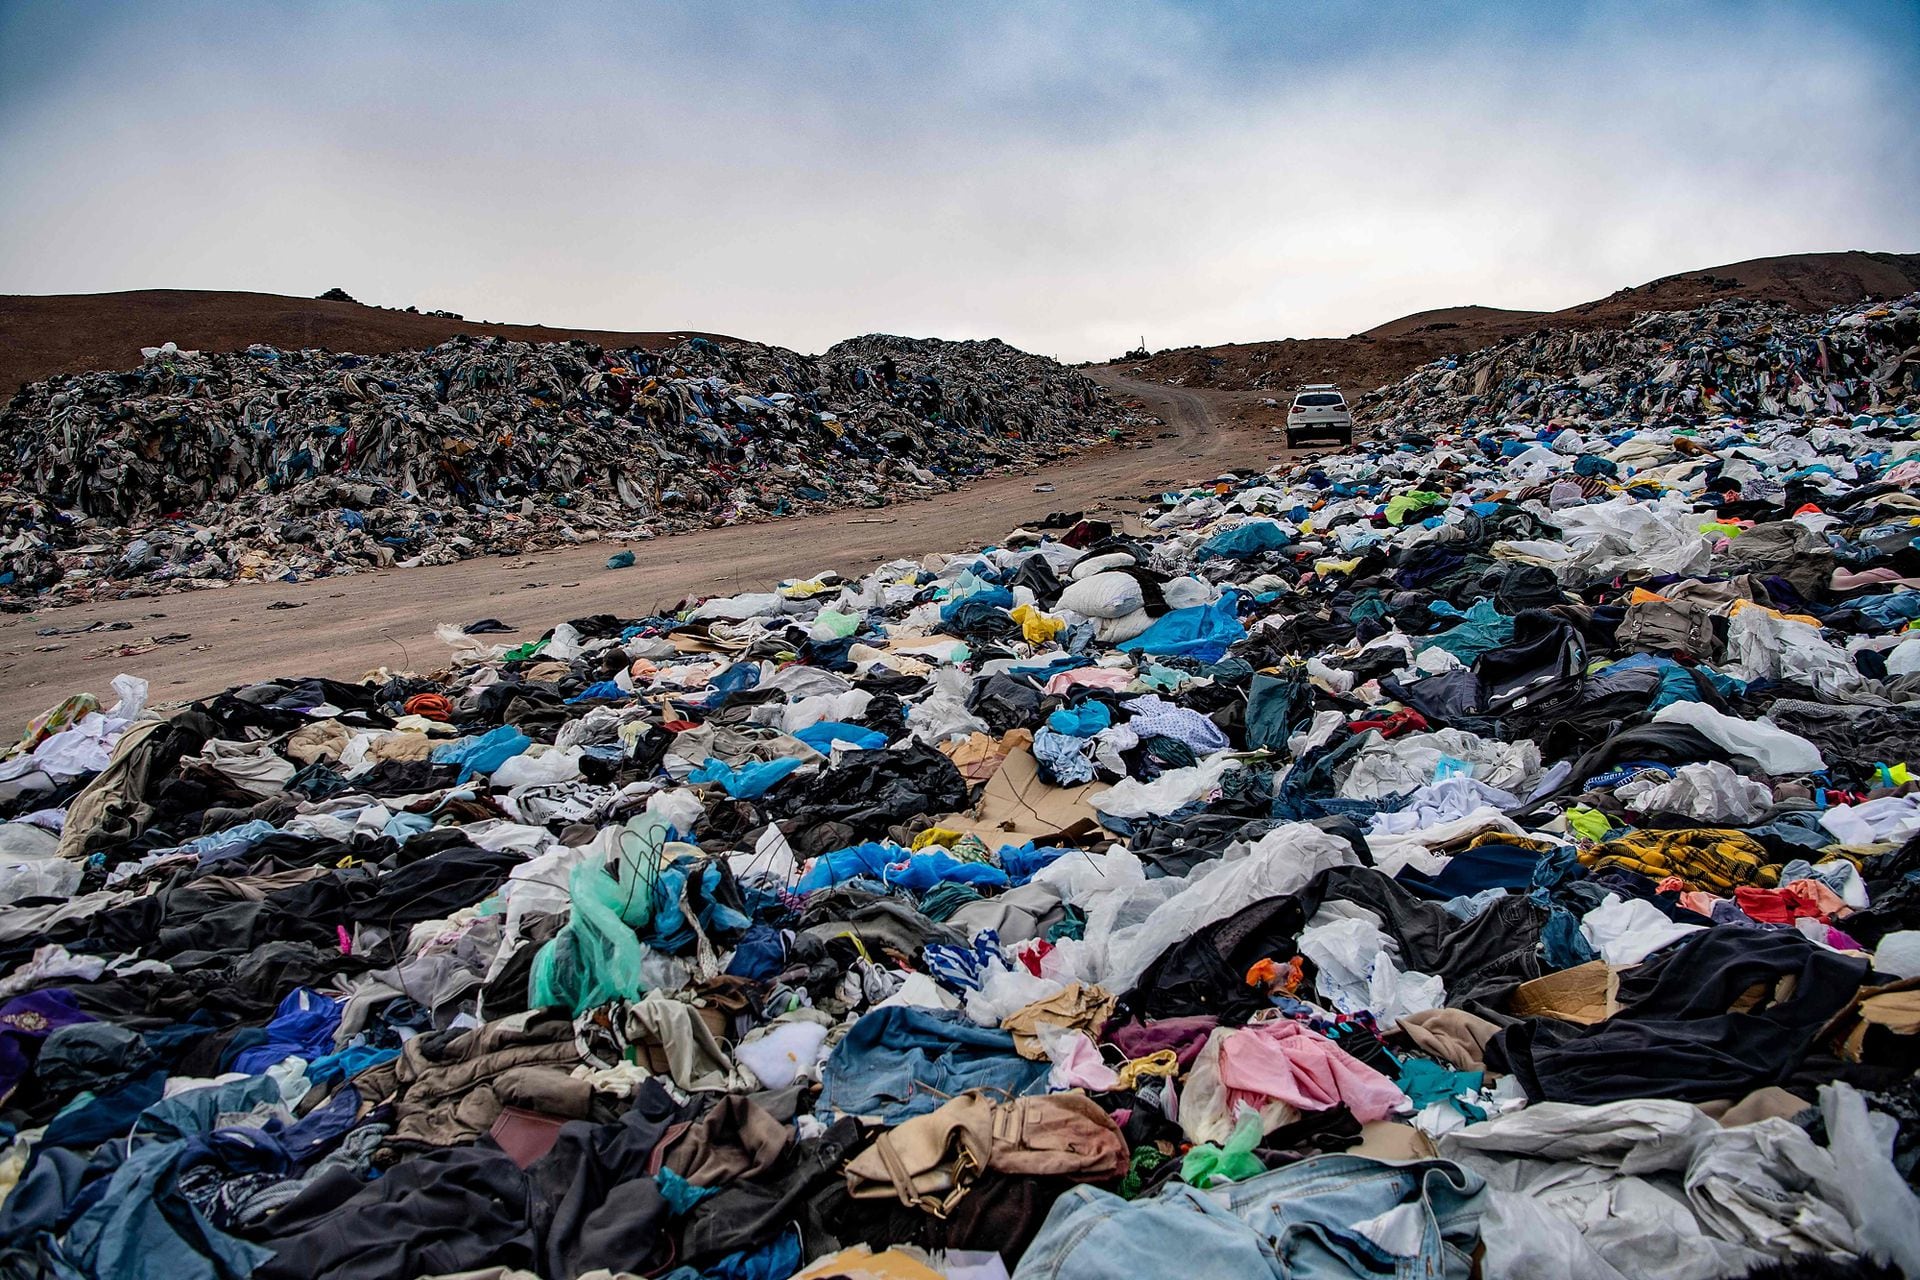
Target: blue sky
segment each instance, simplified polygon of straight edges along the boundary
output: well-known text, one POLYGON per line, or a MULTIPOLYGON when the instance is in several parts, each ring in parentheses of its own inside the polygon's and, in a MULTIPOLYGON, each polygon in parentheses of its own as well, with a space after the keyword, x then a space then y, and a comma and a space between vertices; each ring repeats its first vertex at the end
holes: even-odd
POLYGON ((451 309, 475 318, 614 328, 703 328, 814 350, 859 331, 995 337, 1070 359, 1110 356, 1145 335, 1152 346, 1347 333, 1417 309, 1460 303, 1556 308, 1667 273, 1767 254, 1850 248, 1920 251, 1920 4, 1231 4, 715 3, 660 5, 0 3, 0 293, 187 287, 312 294, 338 284, 367 302, 451 309))

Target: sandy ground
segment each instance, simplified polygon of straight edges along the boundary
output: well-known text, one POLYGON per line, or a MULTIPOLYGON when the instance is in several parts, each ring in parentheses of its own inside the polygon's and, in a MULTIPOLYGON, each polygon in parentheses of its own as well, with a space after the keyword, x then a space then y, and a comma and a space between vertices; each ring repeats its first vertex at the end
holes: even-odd
POLYGON ((1097 379, 1167 420, 1170 439, 1145 430, 1136 445, 1100 448, 1064 464, 1027 474, 986 478, 955 493, 881 510, 860 510, 699 532, 634 545, 639 562, 629 570, 606 570, 604 560, 622 544, 606 542, 515 558, 484 558, 448 565, 287 584, 260 584, 0 616, 0 732, 8 732, 71 693, 89 690, 111 703, 110 680, 122 671, 149 679, 155 701, 182 701, 261 679, 302 674, 357 679, 376 667, 429 672, 442 664, 449 651, 434 635, 435 625, 496 617, 518 629, 489 642, 531 640, 559 621, 600 612, 639 617, 687 597, 759 589, 779 579, 830 569, 856 576, 891 558, 954 550, 991 541, 1052 511, 1083 510, 1111 515, 1138 508, 1137 496, 1206 479, 1229 467, 1264 465, 1284 444, 1268 432, 1237 425, 1227 396, 1130 381, 1108 371, 1095 371, 1097 379), (51 637, 36 635, 40 627, 76 628, 97 620, 131 622, 131 630, 51 637), (143 654, 119 656, 118 646, 169 633, 191 637, 143 654), (1032 491, 1042 481, 1055 487, 1051 494, 1032 491))

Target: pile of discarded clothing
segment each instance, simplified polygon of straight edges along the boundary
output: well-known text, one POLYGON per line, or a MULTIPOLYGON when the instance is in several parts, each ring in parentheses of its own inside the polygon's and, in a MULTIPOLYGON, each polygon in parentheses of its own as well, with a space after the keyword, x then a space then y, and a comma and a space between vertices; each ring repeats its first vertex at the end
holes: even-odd
POLYGON ((164 710, 131 675, 35 718, 0 773, 0 1274, 96 1277, 1004 1277, 1687 1277, 1914 1273, 1920 1255, 1920 434, 1895 417, 1812 429, 1790 422, 1439 434, 1167 493, 1141 520, 1054 520, 985 549, 779 583, 660 616, 579 616, 509 648, 448 628, 440 670, 268 680, 164 710))
POLYGON ((694 339, 661 352, 461 338, 431 349, 370 357, 263 347, 219 355, 155 347, 136 371, 60 376, 25 387, 0 414, 0 445, 9 486, 0 491, 0 593, 51 604, 253 580, 285 581, 668 533, 943 492, 970 476, 1054 459, 1113 430, 1121 415, 1104 393, 1080 373, 997 342, 950 342, 874 336, 841 343, 815 359, 774 347, 694 339))
POLYGON ((1753 418, 1810 418, 1882 415, 1920 402, 1920 294, 1897 301, 1853 304, 1823 315, 1805 315, 1780 305, 1733 298, 1688 311, 1645 313, 1624 329, 1537 331, 1463 356, 1442 358, 1391 385, 1359 398, 1356 411, 1364 422, 1388 433, 1440 422, 1465 425, 1698 423, 1733 414, 1753 418))

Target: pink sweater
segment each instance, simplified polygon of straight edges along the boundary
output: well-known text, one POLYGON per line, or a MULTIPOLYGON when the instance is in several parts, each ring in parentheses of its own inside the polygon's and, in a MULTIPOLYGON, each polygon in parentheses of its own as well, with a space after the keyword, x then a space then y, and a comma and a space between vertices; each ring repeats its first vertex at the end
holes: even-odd
POLYGON ((1229 1106, 1243 1100, 1257 1106, 1267 1099, 1278 1099, 1302 1111, 1324 1111, 1344 1103, 1362 1123, 1383 1119, 1406 1105, 1406 1098, 1389 1078, 1354 1058, 1323 1036, 1295 1022, 1277 1021, 1249 1026, 1230 1036, 1221 1049, 1220 1077, 1227 1090, 1229 1106))

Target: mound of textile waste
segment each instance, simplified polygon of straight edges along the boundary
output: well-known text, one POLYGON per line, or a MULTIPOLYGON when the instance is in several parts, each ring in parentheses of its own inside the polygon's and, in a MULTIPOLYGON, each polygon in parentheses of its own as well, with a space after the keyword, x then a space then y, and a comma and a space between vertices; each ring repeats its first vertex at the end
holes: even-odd
POLYGON ((260 347, 225 355, 156 348, 131 372, 59 376, 25 387, 0 414, 0 455, 9 474, 0 501, 0 592, 56 603, 252 580, 285 581, 518 552, 600 539, 628 539, 947 491, 966 477, 1055 458, 1114 429, 1118 411, 1083 375, 1002 344, 874 336, 845 341, 815 359, 778 348, 693 339, 664 351, 608 351, 580 342, 535 345, 494 339, 456 339, 433 349, 369 357, 260 347))
POLYGON ((1920 294, 1902 300, 1851 305, 1820 315, 1806 315, 1781 305, 1733 299, 1691 310, 1645 313, 1622 329, 1561 329, 1514 337, 1464 356, 1442 358, 1391 385, 1362 396, 1355 409, 1361 421, 1385 433, 1445 423, 1475 428, 1491 424, 1598 424, 1697 423, 1732 415, 1756 419, 1882 416, 1920 404, 1920 294))
POLYGON ((1920 437, 1906 419, 1808 427, 1792 421, 1436 435, 1167 493, 1145 518, 1015 530, 997 546, 709 599, 669 617, 580 616, 510 649, 446 628, 446 665, 349 682, 294 674, 163 709, 133 675, 36 718, 0 770, 0 1274, 96 1277, 966 1277, 1684 1277, 1913 1274, 1920 1257, 1920 437))

